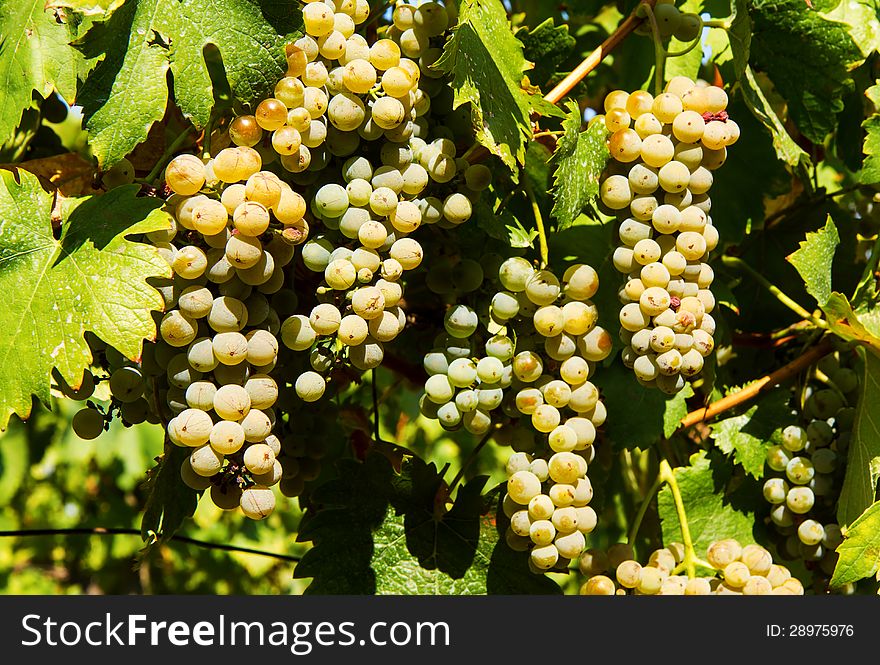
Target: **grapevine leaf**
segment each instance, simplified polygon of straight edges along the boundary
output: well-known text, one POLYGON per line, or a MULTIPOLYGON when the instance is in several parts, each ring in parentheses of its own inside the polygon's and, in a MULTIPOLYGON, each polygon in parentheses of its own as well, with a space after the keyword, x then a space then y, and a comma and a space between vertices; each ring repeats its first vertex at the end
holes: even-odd
POLYGON ((854 311, 848 299, 839 293, 833 291, 828 301, 821 307, 826 315, 830 330, 845 340, 858 341, 870 347, 873 353, 880 355, 880 319, 876 311, 862 310, 854 311))
MULTIPOLYGON (((703 54, 700 42, 695 47, 685 54, 667 59, 665 63, 665 79, 669 80, 675 76, 685 76, 695 80, 698 76, 703 54)), ((679 6, 680 12, 701 15, 704 10, 704 0, 686 0, 679 6)), ((666 49, 671 53, 680 52, 690 47, 691 42, 684 42, 672 36, 666 49)), ((702 34, 697 38, 702 42, 702 34)))
MULTIPOLYGON (((721 457, 707 456, 704 450, 691 456, 691 466, 675 468, 674 473, 680 491, 691 536, 698 555, 702 555, 713 541, 725 538, 734 538, 743 544, 755 542, 753 532, 755 523, 749 504, 761 498, 748 496, 749 486, 745 485, 726 495, 725 488, 730 478, 731 469, 721 457)), ((681 542, 682 538, 679 519, 670 488, 665 485, 658 494, 658 506, 664 543, 681 542)))
POLYGON ((664 411, 663 437, 669 438, 681 425, 681 420, 687 415, 688 411, 687 399, 695 395, 692 388, 689 384, 672 398, 667 400, 664 411))
POLYGON ((85 16, 93 16, 97 18, 106 18, 122 5, 125 0, 50 0, 44 5, 48 8, 66 8, 85 16))
POLYGON ((581 119, 579 108, 576 102, 570 100, 567 105, 568 111, 563 123, 564 134, 560 137, 552 161, 556 166, 553 191, 554 203, 552 214, 558 221, 557 230, 563 230, 570 226, 592 200, 599 194, 599 177, 609 157, 609 153, 605 140, 607 132, 603 123, 595 123, 585 131, 580 131, 581 119))
POLYGON ((748 65, 751 47, 752 29, 752 23, 748 11, 746 0, 731 0, 732 20, 730 29, 727 33, 729 38, 736 76, 740 80, 748 65))
POLYGON ((155 337, 156 329, 150 310, 161 310, 163 299, 145 280, 153 276, 170 276, 170 269, 155 248, 126 240, 124 235, 168 228, 167 214, 154 211, 162 204, 158 199, 135 196, 138 186, 119 187, 101 196, 65 200, 61 208, 60 240, 53 237, 52 220, 53 197, 41 188, 35 175, 19 170, 17 183, 12 171, 0 171, 0 291, 15 295, 0 312, 0 326, 5 332, 0 338, 0 430, 5 428, 12 412, 25 419, 30 414, 32 394, 48 405, 51 368, 56 367, 70 386, 80 386, 83 370, 93 360, 83 335, 89 330, 133 360, 140 356, 143 339, 155 337))
POLYGON ((788 102, 790 115, 803 134, 814 143, 820 143, 836 126, 836 116, 843 108, 843 95, 852 84, 848 71, 865 59, 844 23, 828 20, 808 7, 802 0, 751 0, 750 13, 754 28, 751 41, 751 61, 757 68, 767 72, 776 87, 788 102))
POLYGON ((836 587, 855 582, 873 575, 877 570, 880 559, 880 501, 870 505, 844 532, 844 539, 837 549, 839 557, 829 586, 836 587))
POLYGON ((219 48, 234 97, 240 103, 250 105, 266 95, 286 68, 284 45, 291 40, 300 23, 300 11, 280 0, 127 0, 107 21, 95 24, 81 40, 80 49, 92 60, 104 57, 85 81, 78 102, 82 104, 91 145, 102 167, 113 164, 132 151, 137 144, 145 140, 152 124, 164 116, 168 98, 167 71, 173 74, 175 103, 198 128, 208 123, 214 101, 212 84, 203 51, 209 44, 219 48))
POLYGON ((866 119, 862 125, 865 135, 863 150, 865 157, 859 176, 860 183, 871 184, 880 182, 880 80, 877 84, 868 89, 865 93, 874 104, 877 112, 866 119))
POLYGON ((798 249, 786 258, 797 270, 803 279, 808 293, 814 297, 821 307, 830 299, 832 290, 831 279, 831 269, 836 249, 840 242, 839 233, 829 214, 825 227, 816 232, 810 232, 806 234, 806 240, 801 242, 798 249))
POLYGON ((809 162, 809 156, 792 138, 769 102, 756 79, 753 70, 747 66, 744 72, 745 76, 741 79, 743 98, 750 111, 767 129, 772 137, 777 157, 793 168, 804 168, 809 162))
POLYGON ((404 462, 400 475, 395 472, 387 458, 374 452, 361 464, 351 460, 340 461, 338 478, 319 487, 312 497, 319 510, 310 510, 302 523, 298 540, 315 542, 295 569, 296 577, 313 577, 307 594, 409 594, 559 593, 558 587, 548 579, 528 574, 527 554, 512 551, 505 543, 501 511, 496 525, 494 507, 501 495, 497 490, 484 497, 480 493, 486 477, 474 479, 461 488, 451 509, 440 517, 438 499, 445 486, 435 467, 413 457, 404 462))
POLYGON ((569 34, 569 28, 566 24, 555 26, 553 18, 548 18, 530 31, 526 28, 522 28, 516 33, 516 37, 522 41, 525 58, 535 64, 533 73, 531 77, 535 83, 542 84, 549 80, 556 72, 558 67, 571 53, 576 43, 575 38, 569 34))
POLYGON ((849 448, 846 474, 838 503, 837 515, 840 525, 847 525, 855 522, 856 518, 874 502, 878 476, 880 472, 880 404, 880 358, 870 352, 865 354, 864 367, 860 383, 861 389, 849 448))
POLYGON ((461 4, 458 25, 447 42, 443 54, 433 67, 453 76, 454 109, 471 102, 471 114, 477 140, 493 154, 497 155, 514 173, 525 158, 525 142, 532 137, 531 113, 536 111, 542 115, 562 115, 557 107, 545 101, 529 82, 525 72, 534 66, 523 56, 523 45, 511 32, 506 11, 500 0, 465 0, 461 4))
POLYGON ((646 390, 638 384, 632 371, 618 362, 611 366, 603 369, 601 382, 602 398, 608 413, 605 428, 608 439, 619 449, 646 448, 663 436, 669 436, 676 430, 682 417, 687 413, 686 399, 694 393, 687 389, 670 398, 657 390, 646 390), (633 413, 639 413, 638 419, 631 417, 633 413))
POLYGON ((838 22, 847 26, 849 34, 860 50, 863 58, 867 58, 875 51, 880 49, 880 9, 875 0, 850 0, 835 3, 834 9, 820 14, 830 21, 838 22))
POLYGON ((76 76, 80 54, 68 44, 76 36, 73 27, 67 22, 59 22, 52 11, 44 10, 45 0, 7 0, 0 4, 0 105, 0 136, 3 141, 14 134, 23 112, 31 103, 34 90, 45 99, 55 88, 68 100, 73 100, 76 90, 76 76))
POLYGON ((734 454, 734 460, 749 474, 758 479, 763 477, 766 451, 772 444, 772 434, 793 414, 788 404, 790 393, 787 389, 777 389, 768 393, 756 404, 742 414, 719 421, 711 426, 712 434, 716 446, 727 455, 734 454))
POLYGON ((184 448, 168 445, 165 454, 158 458, 156 466, 147 473, 146 490, 148 494, 141 525, 142 538, 147 541, 153 533, 161 541, 170 539, 188 517, 194 514, 198 501, 198 494, 182 482, 179 469, 191 451, 184 448))
POLYGON ((481 200, 474 207, 473 215, 478 226, 486 232, 490 237, 507 242, 512 248, 522 248, 531 247, 534 240, 538 235, 537 231, 533 229, 527 230, 513 215, 508 209, 503 209, 497 215, 487 203, 481 200))

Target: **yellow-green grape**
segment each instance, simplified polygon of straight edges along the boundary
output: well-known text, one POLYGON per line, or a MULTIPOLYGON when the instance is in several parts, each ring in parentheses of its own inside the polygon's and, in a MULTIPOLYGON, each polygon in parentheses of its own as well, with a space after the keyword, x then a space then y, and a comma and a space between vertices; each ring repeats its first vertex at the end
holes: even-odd
POLYGON ((240 501, 240 506, 243 514, 250 519, 258 520, 265 519, 274 511, 276 503, 274 494, 270 488, 260 485, 256 485, 242 491, 240 501))
POLYGON ((201 160, 193 155, 178 155, 169 162, 165 170, 165 182, 174 193, 186 196, 198 193, 205 184, 205 167, 201 160))

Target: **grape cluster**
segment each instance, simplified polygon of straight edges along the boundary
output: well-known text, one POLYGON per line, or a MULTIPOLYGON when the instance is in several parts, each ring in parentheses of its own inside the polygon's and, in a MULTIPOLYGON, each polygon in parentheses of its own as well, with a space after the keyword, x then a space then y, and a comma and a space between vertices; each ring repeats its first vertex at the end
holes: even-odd
POLYGON ((551 270, 534 268, 525 258, 513 257, 503 261, 497 271, 496 291, 475 308, 462 302, 451 305, 444 316, 445 335, 438 339, 438 346, 426 355, 423 363, 428 374, 421 403, 422 413, 451 431, 461 427, 478 436, 492 432, 499 443, 509 443, 515 450, 508 462, 508 492, 503 505, 511 521, 507 542, 516 549, 531 549, 532 570, 540 572, 559 566, 577 556, 586 546, 584 535, 596 526, 596 514, 589 505, 593 492, 586 471, 593 458, 596 427, 604 422, 605 412, 595 385, 589 381, 597 363, 609 355, 612 340, 606 331, 597 325, 598 311, 590 299, 598 290, 598 276, 592 267, 582 264, 571 265, 560 280, 551 270))
POLYGON ((770 552, 759 545, 752 544, 743 546, 734 539, 725 539, 711 543, 706 552, 706 561, 718 571, 715 576, 690 578, 676 573, 681 567, 684 556, 684 546, 678 543, 653 551, 645 566, 636 561, 632 547, 624 543, 611 546, 607 552, 590 548, 582 553, 578 560, 579 571, 588 578, 580 588, 581 595, 804 595, 804 586, 786 567, 774 563, 770 552))
MULTIPOLYGON (((691 42, 700 37, 704 22, 698 14, 680 11, 675 5, 675 0, 658 0, 654 6, 653 12, 657 25, 658 33, 661 39, 672 37, 682 42, 691 42)), ((646 20, 635 29, 636 34, 652 35, 653 31, 650 20, 646 20)), ((645 10, 640 9, 638 15, 647 15, 642 13, 645 10)))
POLYGON ((859 379, 855 370, 848 365, 852 359, 850 355, 835 352, 820 361, 818 370, 828 378, 832 387, 818 383, 808 386, 802 409, 803 423, 788 425, 775 435, 776 443, 767 450, 766 462, 769 472, 763 487, 764 498, 772 505, 770 518, 782 540, 780 548, 782 555, 791 559, 802 559, 815 571, 817 586, 827 585, 839 557, 835 551, 844 538, 834 515, 843 480, 844 464, 855 415, 855 408, 849 405, 857 398, 859 379))
POLYGON ((685 379, 697 376, 714 348, 715 321, 711 315, 716 303, 710 287, 715 275, 706 258, 719 242, 719 234, 709 215, 711 202, 707 194, 713 179, 712 172, 726 160, 726 147, 738 140, 739 128, 726 114, 727 94, 719 87, 698 84, 685 77, 675 77, 666 85, 666 92, 654 98, 648 91, 614 91, 605 98, 605 116, 597 116, 611 133, 607 143, 613 160, 600 186, 601 203, 618 218, 619 245, 613 253, 614 267, 628 278, 619 292, 621 337, 626 346, 622 355, 623 363, 632 368, 639 382, 673 395, 684 387, 685 379))
POLYGON ((488 432, 494 422, 500 426, 496 438, 507 444, 516 441, 515 450, 534 451, 534 433, 547 434, 551 446, 567 451, 589 447, 595 436, 595 421, 604 422, 604 411, 597 388, 589 380, 597 363, 609 355, 612 340, 606 331, 597 325, 598 311, 590 299, 598 288, 598 277, 594 269, 581 263, 568 267, 561 282, 550 270, 536 270, 528 260, 514 256, 504 261, 498 271, 497 292, 473 306, 460 302, 449 306, 444 317, 445 334, 438 336, 436 347, 423 357, 428 376, 421 401, 422 413, 451 431, 461 426, 477 435, 488 432), (532 427, 520 428, 520 421, 527 418, 532 427), (571 413, 569 420, 562 420, 566 411, 571 413))
POLYGON ((420 265, 424 250, 410 235, 425 223, 451 229, 469 220, 473 202, 491 182, 490 169, 457 159, 453 131, 443 126, 453 104, 442 74, 431 67, 439 57, 451 17, 440 4, 397 5, 390 24, 371 42, 354 31, 368 19, 370 8, 365 0, 308 2, 303 10, 305 35, 287 48, 288 72, 252 113, 236 116, 215 139, 211 157, 178 155, 165 168, 167 230, 145 234, 173 270, 173 278, 154 283, 165 301, 156 345, 146 344, 142 364, 119 361, 110 368, 111 414, 92 406, 76 415, 73 427, 88 439, 100 434, 118 407, 125 423, 148 419, 167 423, 168 438, 175 444, 193 449, 180 474, 191 488, 207 491, 220 508, 240 507, 248 517, 265 518, 274 508, 273 484, 288 496, 296 496, 319 472, 320 447, 302 443, 288 419, 276 417, 277 400, 291 391, 300 403, 320 400, 334 371, 343 365, 362 372, 381 363, 385 345, 404 329, 402 275, 420 265), (284 379, 298 362, 288 358, 286 373, 277 371, 280 354, 308 351, 309 369, 298 374, 290 387, 284 379), (294 278, 307 287, 294 289, 294 278))
POLYGON ((282 172, 305 189, 305 198, 297 195, 296 214, 289 219, 295 239, 303 242, 311 229, 318 231, 302 246, 302 264, 319 279, 309 308, 282 321, 281 342, 294 351, 309 352, 310 369, 298 376, 294 386, 300 398, 310 403, 321 398, 334 371, 343 364, 362 372, 376 367, 383 361, 385 344, 395 339, 407 323, 402 303, 404 273, 421 265, 424 248, 410 235, 423 225, 433 224, 450 229, 469 220, 473 201, 491 182, 490 169, 458 159, 451 132, 443 126, 443 111, 451 111, 451 101, 440 99, 446 90, 441 73, 431 68, 442 52, 443 35, 451 22, 446 9, 437 3, 397 6, 382 38, 371 42, 353 31, 368 17, 368 3, 339 0, 334 4, 313 1, 303 8, 306 34, 288 49, 288 73, 275 87, 275 96, 260 102, 253 115, 238 116, 228 127, 233 146, 220 151, 207 167, 215 169, 240 151, 256 151, 266 162, 278 158, 282 172))

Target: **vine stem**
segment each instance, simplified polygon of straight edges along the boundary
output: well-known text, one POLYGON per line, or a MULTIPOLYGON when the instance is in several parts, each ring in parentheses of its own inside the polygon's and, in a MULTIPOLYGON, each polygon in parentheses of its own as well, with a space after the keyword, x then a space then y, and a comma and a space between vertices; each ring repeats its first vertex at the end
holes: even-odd
MULTIPOLYGON (((700 35, 692 41, 687 47, 679 51, 671 52, 665 50, 665 58, 674 57, 679 57, 687 54, 695 48, 702 43, 702 36, 700 35)), ((703 25, 701 19, 701 32, 703 25)))
POLYGON ((651 26, 652 38, 655 55, 655 65, 654 78, 655 96, 660 95, 663 89, 663 80, 667 53, 662 43, 662 39, 659 33, 659 28, 653 10, 653 6, 644 0, 638 5, 637 9, 643 7, 651 26))
POLYGON ((176 152, 185 141, 188 136, 192 133, 193 127, 188 127, 182 131, 166 149, 162 156, 157 161, 151 172, 146 176, 145 180, 150 184, 157 185, 157 180, 159 175, 176 152))
POLYGON ((523 174, 523 188, 530 202, 535 220, 536 228, 538 233, 541 261, 541 269, 546 268, 549 262, 549 251, 546 233, 543 222, 543 218, 531 183, 526 174, 523 174))
POLYGON ((832 351, 831 339, 825 339, 798 358, 775 371, 753 382, 741 390, 718 400, 704 407, 688 413, 680 422, 679 429, 686 428, 714 417, 725 411, 733 408, 784 382, 832 351))
POLYGON ((462 480, 467 469, 476 458, 481 450, 488 442, 493 432, 491 428, 483 437, 471 452, 468 457, 464 462, 456 475, 449 484, 446 494, 450 496, 455 488, 462 480))
POLYGON ((680 490, 672 468, 667 460, 663 459, 660 463, 658 478, 668 485, 672 494, 678 518, 684 546, 684 568, 689 578, 694 578, 696 574, 696 563, 697 557, 694 549, 683 501, 680 490))
POLYGON ((757 282, 771 293, 779 301, 803 319, 808 320, 819 328, 827 328, 827 324, 824 320, 817 318, 757 271, 746 262, 737 257, 725 255, 721 257, 722 263, 728 267, 735 268, 747 273, 757 282))
MULTIPOLYGON (((0 530, 0 537, 19 537, 42 536, 69 535, 108 536, 117 535, 134 535, 141 536, 141 530, 132 528, 100 527, 89 528, 82 527, 78 528, 58 528, 11 530, 0 530)), ((292 562, 300 562, 300 557, 220 543, 209 542, 175 534, 168 540, 194 545, 202 548, 259 555, 292 562)))
MULTIPOLYGON (((545 97, 546 101, 556 104, 582 80, 599 65, 606 56, 630 33, 643 22, 644 18, 637 16, 635 9, 619 27, 592 52, 571 72, 550 91, 545 97)), ((644 0, 641 4, 653 8, 657 0, 644 0)))
POLYGON ((650 505, 663 482, 662 477, 658 474, 653 484, 644 497, 643 501, 636 515, 628 536, 628 543, 631 547, 634 545, 639 529, 650 505))

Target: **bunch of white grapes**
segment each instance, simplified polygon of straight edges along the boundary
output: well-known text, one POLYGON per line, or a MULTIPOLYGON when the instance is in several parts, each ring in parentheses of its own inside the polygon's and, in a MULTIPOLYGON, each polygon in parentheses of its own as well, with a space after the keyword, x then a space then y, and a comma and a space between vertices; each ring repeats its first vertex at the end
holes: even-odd
POLYGON ((437 340, 440 345, 425 356, 424 365, 429 375, 421 402, 422 413, 451 431, 461 427, 476 435, 493 434, 499 443, 510 443, 515 450, 507 463, 508 486, 503 508, 511 520, 506 542, 518 550, 530 549, 531 570, 539 573, 562 565, 576 557, 586 546, 585 536, 596 526, 596 512, 589 506, 593 493, 586 469, 593 458, 596 427, 604 422, 605 412, 595 385, 589 381, 597 363, 607 357, 612 346, 609 334, 597 324, 598 311, 590 299, 598 290, 598 276, 593 268, 584 264, 571 265, 560 280, 551 270, 537 269, 523 257, 505 259, 498 270, 498 291, 475 309, 464 303, 450 305, 443 320, 446 333, 437 340), (475 341, 484 339, 483 353, 474 354, 475 341))
POLYGON ((495 433, 500 443, 512 443, 516 438, 515 450, 534 451, 536 434, 547 435, 550 447, 562 451, 589 448, 595 437, 595 421, 604 422, 604 412, 596 386, 589 381, 597 363, 607 357, 612 346, 609 334, 597 323, 598 311, 590 299, 598 288, 598 276, 592 267, 577 263, 566 270, 561 281, 549 270, 537 270, 525 258, 513 257, 502 262, 497 275, 500 288, 489 300, 478 303, 476 309, 465 303, 451 304, 444 317, 445 334, 436 338, 437 346, 424 356, 424 367, 428 375, 421 401, 422 415, 438 420, 445 429, 453 430, 462 427, 477 435, 488 433, 494 424, 504 426, 495 433), (480 353, 474 350, 479 344, 483 347, 480 353))
POLYGON ((697 376, 714 348, 715 321, 711 315, 716 303, 710 288, 714 275, 707 256, 719 243, 719 234, 710 217, 711 202, 707 194, 713 181, 712 171, 724 164, 727 148, 739 138, 739 127, 726 115, 727 95, 721 88, 692 82, 687 77, 675 77, 667 84, 665 92, 655 98, 648 91, 614 91, 605 98, 605 116, 597 116, 611 134, 607 142, 612 157, 607 176, 601 181, 600 198, 606 209, 617 215, 619 244, 613 255, 614 267, 628 278, 619 292, 621 337, 625 345, 622 361, 633 370, 639 382, 673 395, 685 386, 685 380, 697 376))
POLYGON ((641 565, 635 558, 632 547, 622 543, 611 546, 607 552, 593 549, 586 550, 578 559, 579 571, 587 577, 580 590, 581 595, 804 595, 804 585, 785 567, 774 563, 771 553, 761 545, 750 544, 743 546, 733 538, 712 542, 706 551, 706 561, 718 571, 714 576, 689 578, 676 572, 682 568, 685 548, 679 542, 652 552, 646 565, 641 565))
MULTIPOLYGON (((124 422, 165 421, 170 441, 193 450, 180 471, 186 484, 204 491, 223 509, 238 507, 250 518, 263 518, 274 510, 273 484, 288 496, 298 495, 306 482, 318 476, 320 451, 283 432, 286 423, 274 413, 280 390, 289 389, 277 369, 279 346, 309 353, 310 369, 292 380, 294 393, 305 403, 321 398, 333 369, 341 363, 361 371, 376 367, 384 356, 384 346, 404 328, 402 275, 422 263, 422 246, 409 235, 426 223, 452 229, 470 219, 473 200, 491 183, 490 169, 457 158, 451 132, 432 116, 432 99, 449 92, 442 73, 431 68, 441 53, 451 16, 438 3, 396 6, 392 25, 379 29, 379 38, 369 41, 354 31, 370 16, 366 0, 308 2, 302 10, 306 34, 287 49, 288 73, 250 115, 238 115, 216 139, 210 159, 179 154, 165 168, 167 229, 145 235, 173 270, 173 278, 154 282, 165 302, 156 345, 147 344, 139 366, 120 358, 110 366, 111 414, 90 406, 75 416, 74 428, 88 439, 100 434, 118 407, 124 422), (294 289, 294 254, 301 244, 301 264, 316 276, 307 289, 294 289)), ((450 112, 452 100, 443 98, 437 107, 450 112)))
POLYGON ((277 157, 294 182, 307 188, 301 211, 311 223, 300 222, 301 241, 311 229, 318 232, 303 245, 301 255, 306 269, 321 278, 305 312, 285 318, 280 329, 281 342, 293 351, 308 352, 311 368, 295 379, 295 390, 300 398, 310 403, 323 397, 334 369, 343 364, 362 372, 377 367, 384 359, 384 345, 399 336, 407 321, 402 307, 404 274, 422 264, 423 248, 411 235, 422 225, 434 224, 451 229, 470 219, 473 201, 491 182, 491 172, 485 165, 471 165, 459 158, 448 130, 431 122, 432 98, 447 90, 442 73, 431 68, 439 56, 450 18, 445 7, 431 2, 415 6, 400 4, 393 11, 393 21, 372 44, 354 31, 370 13, 366 3, 343 0, 335 3, 309 2, 303 10, 306 35, 288 49, 288 73, 276 86, 274 97, 261 101, 253 115, 240 116, 231 122, 228 135, 236 146, 222 150, 209 165, 214 167, 229 153, 256 148, 265 159, 277 157))
MULTIPOLYGON (((675 0, 658 0, 652 9, 657 25, 658 34, 661 39, 672 37, 682 42, 691 42, 699 37, 703 28, 703 21, 698 14, 680 11, 675 5, 675 0)), ((650 20, 646 20, 635 29, 636 34, 649 35, 654 35, 650 20)), ((638 15, 647 17, 647 12, 640 8, 638 15)))
MULTIPOLYGON (((529 551, 529 566, 531 571, 538 574, 551 570, 564 570, 586 549, 586 536, 596 527, 598 519, 596 512, 589 504, 593 497, 593 488, 587 473, 589 464, 595 456, 594 447, 590 444, 582 448, 564 449, 551 447, 551 453, 533 456, 523 452, 513 452, 507 463, 507 490, 502 508, 511 521, 506 533, 506 543, 516 551, 529 551)), ((575 427, 570 418, 564 426, 575 427)))
POLYGON ((817 584, 827 583, 838 560, 836 549, 844 539, 836 520, 836 507, 842 485, 845 460, 855 416, 855 408, 847 405, 858 396, 859 375, 847 364, 848 356, 834 353, 820 361, 819 368, 830 380, 830 385, 808 385, 803 411, 804 425, 790 424, 774 437, 778 441, 767 450, 766 462, 769 472, 763 486, 764 497, 772 506, 770 518, 776 530, 784 539, 781 545, 783 555, 792 559, 804 559, 811 567, 818 566, 817 584))

